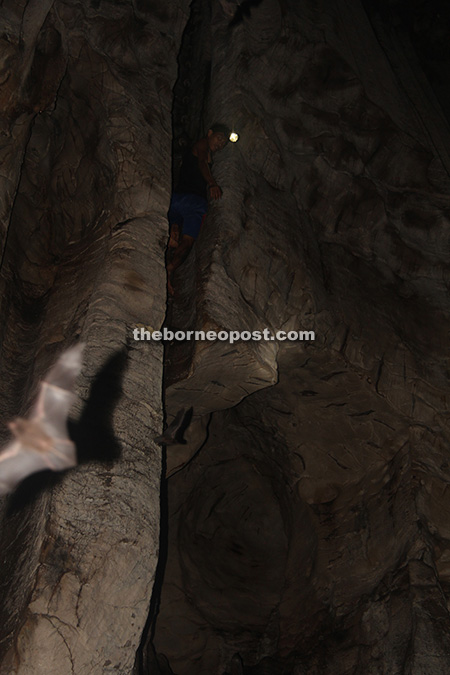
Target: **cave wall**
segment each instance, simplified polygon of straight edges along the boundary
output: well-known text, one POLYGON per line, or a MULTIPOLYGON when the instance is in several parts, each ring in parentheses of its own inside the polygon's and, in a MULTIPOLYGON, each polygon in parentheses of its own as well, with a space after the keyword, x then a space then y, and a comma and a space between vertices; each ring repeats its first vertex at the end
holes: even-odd
POLYGON ((449 179, 444 140, 449 131, 441 110, 432 106, 418 80, 397 67, 391 51, 378 38, 361 3, 257 2, 231 29, 227 2, 217 6, 211 17, 211 81, 207 107, 210 121, 220 115, 240 133, 240 141, 215 157, 214 174, 224 191, 222 201, 212 204, 193 257, 187 260, 176 279, 179 291, 168 318, 177 329, 230 330, 315 330, 315 342, 197 343, 168 349, 166 405, 171 413, 189 401, 197 413, 187 447, 168 449, 169 528, 168 559, 155 635, 155 650, 167 657, 176 675, 195 673, 445 673, 449 669, 448 552, 448 372, 447 368, 449 179), (235 653, 240 655, 241 671, 236 669, 235 653))
POLYGON ((4 421, 27 409, 41 375, 65 346, 81 338, 87 343, 73 427, 80 455, 80 467, 63 476, 34 478, 2 504, 0 673, 131 672, 148 614, 159 544, 161 454, 151 439, 161 426, 162 345, 135 342, 129 337, 135 323, 161 327, 165 310, 164 256, 171 174, 172 96, 183 29, 190 17, 189 54, 174 109, 174 135, 187 139, 215 120, 226 122, 240 133, 240 142, 217 155, 213 171, 224 191, 222 201, 211 205, 205 229, 176 278, 178 295, 169 309, 166 322, 175 328, 314 330, 315 342, 200 343, 169 346, 166 356, 165 399, 169 419, 179 407, 194 406, 195 415, 186 447, 167 450, 169 520, 166 570, 153 637, 159 665, 151 655, 145 672, 250 675, 289 673, 445 673, 449 671, 448 552, 448 253, 449 176, 446 154, 447 124, 423 83, 404 63, 405 48, 394 48, 359 1, 329 3, 264 0, 240 10, 233 2, 119 2, 3 2, 1 117, 2 348, 0 408, 4 421))
POLYGON ((188 2, 34 2, 2 2, 1 184, 0 191, 2 246, 1 290, 2 314, 1 410, 3 422, 26 411, 41 376, 62 350, 79 338, 86 343, 73 429, 81 465, 63 476, 37 476, 25 482, 14 496, 3 501, 1 548, 1 673, 131 672, 147 616, 158 554, 161 451, 151 440, 161 428, 162 346, 135 343, 130 336, 135 323, 161 325, 165 311, 164 253, 167 236, 167 212, 171 186, 171 122, 172 90, 177 74, 177 54, 188 2))

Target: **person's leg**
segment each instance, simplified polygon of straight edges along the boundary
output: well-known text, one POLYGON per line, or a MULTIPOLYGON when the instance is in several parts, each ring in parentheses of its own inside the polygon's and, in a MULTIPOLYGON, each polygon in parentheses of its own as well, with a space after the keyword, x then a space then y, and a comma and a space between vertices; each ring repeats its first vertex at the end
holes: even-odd
POLYGON ((184 195, 173 193, 171 199, 168 215, 169 227, 169 237, 168 248, 172 249, 177 247, 179 242, 183 223, 183 219, 182 208, 184 199, 184 195))
POLYGON ((173 273, 184 261, 189 253, 195 241, 195 240, 192 236, 183 234, 182 238, 174 252, 171 262, 168 263, 167 268, 167 275, 168 291, 170 295, 174 295, 173 283, 173 273))
POLYGON ((199 234, 203 218, 207 211, 207 200, 201 196, 193 194, 185 194, 183 201, 180 200, 180 209, 183 215, 183 235, 190 235, 195 241, 199 234))
POLYGON ((179 225, 175 223, 170 225, 169 234, 169 241, 167 245, 166 256, 166 266, 172 261, 175 251, 178 246, 180 242, 181 236, 181 229, 179 225))
POLYGON ((170 224, 170 226, 168 248, 175 248, 179 245, 180 235, 180 226, 176 223, 170 224))
POLYGON ((198 195, 192 194, 175 194, 173 197, 174 206, 178 212, 182 217, 183 224, 182 235, 177 247, 171 249, 171 252, 167 258, 168 290, 170 295, 174 295, 173 282, 173 273, 182 263, 186 258, 190 251, 199 233, 203 218, 207 209, 207 204, 206 199, 198 195))

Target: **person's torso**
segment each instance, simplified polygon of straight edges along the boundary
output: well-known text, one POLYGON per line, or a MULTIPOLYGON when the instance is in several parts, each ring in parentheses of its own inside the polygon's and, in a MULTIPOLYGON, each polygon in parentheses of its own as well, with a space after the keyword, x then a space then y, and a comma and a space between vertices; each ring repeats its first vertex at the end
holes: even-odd
POLYGON ((177 184, 175 188, 175 193, 190 193, 197 194, 203 197, 207 198, 207 183, 200 170, 198 161, 198 157, 194 155, 191 148, 184 155, 177 184))

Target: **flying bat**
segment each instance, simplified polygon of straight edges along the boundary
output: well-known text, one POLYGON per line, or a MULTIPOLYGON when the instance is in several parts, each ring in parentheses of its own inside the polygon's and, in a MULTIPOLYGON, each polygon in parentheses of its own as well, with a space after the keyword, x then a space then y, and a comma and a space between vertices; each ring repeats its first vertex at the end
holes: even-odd
POLYGON ((81 369, 84 344, 80 343, 63 352, 40 384, 37 400, 26 418, 18 417, 7 424, 15 437, 0 452, 0 495, 12 492, 22 480, 33 473, 47 469, 59 471, 73 467, 77 462, 75 446, 67 432, 67 419, 69 411, 76 398, 74 391, 75 381, 81 369))
POLYGON ((173 420, 168 426, 161 436, 155 437, 154 441, 161 445, 186 444, 186 440, 183 437, 185 432, 191 421, 193 413, 193 408, 191 407, 188 409, 183 408, 178 411, 173 420))

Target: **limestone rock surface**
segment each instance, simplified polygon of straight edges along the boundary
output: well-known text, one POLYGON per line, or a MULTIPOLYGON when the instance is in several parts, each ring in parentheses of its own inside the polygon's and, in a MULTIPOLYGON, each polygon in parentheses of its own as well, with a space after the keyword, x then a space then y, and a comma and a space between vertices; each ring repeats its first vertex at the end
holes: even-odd
POLYGON ((185 19, 182 3, 27 1, 5 2, 0 9, 2 30, 1 159, 0 205, 2 238, 1 299, 2 362, 0 407, 3 422, 27 409, 41 376, 63 348, 80 338, 86 342, 85 361, 78 385, 79 401, 72 421, 81 466, 62 476, 34 476, 4 503, 1 531, 0 673, 7 674, 131 672, 147 618, 158 555, 161 451, 151 440, 161 429, 162 346, 141 344, 132 339, 132 329, 138 322, 162 325, 165 311, 164 253, 167 236, 166 215, 170 193, 171 110, 178 44, 185 19))
POLYGON ((155 651, 165 654, 176 674, 229 672, 233 654, 239 654, 244 673, 445 673, 449 668, 447 486, 448 480, 448 275, 450 187, 446 155, 447 121, 415 70, 397 67, 406 53, 382 41, 362 3, 251 3, 251 11, 230 29, 230 13, 222 2, 211 18, 211 85, 207 109, 233 124, 241 139, 216 156, 213 172, 224 191, 222 201, 212 204, 193 259, 187 261, 178 278, 180 290, 168 320, 179 329, 315 331, 315 341, 174 344, 168 351, 166 401, 170 411, 189 401, 208 429, 182 456, 168 448, 168 464, 178 468, 168 479, 169 516, 167 565, 155 635, 155 651))
POLYGON ((445 674, 450 671, 449 432, 449 128, 437 91, 404 33, 389 29, 390 3, 351 0, 174 1, 108 0, 4 0, 0 12, 0 147, 1 317, 0 412, 3 421, 26 411, 41 375, 64 347, 81 338, 88 343, 71 428, 79 449, 80 467, 62 476, 36 476, 2 505, 0 543, 0 675, 83 674, 242 675, 445 674), (182 150, 216 121, 228 123, 241 137, 215 156, 213 170, 224 197, 211 205, 196 247, 175 276, 177 296, 166 306, 164 262, 173 152, 174 172, 182 150), (135 325, 163 326, 175 330, 306 331, 299 340, 183 341, 165 345, 132 339, 135 325), (195 408, 186 445, 161 451, 152 440, 161 431, 164 403, 167 422, 182 406, 195 408))

